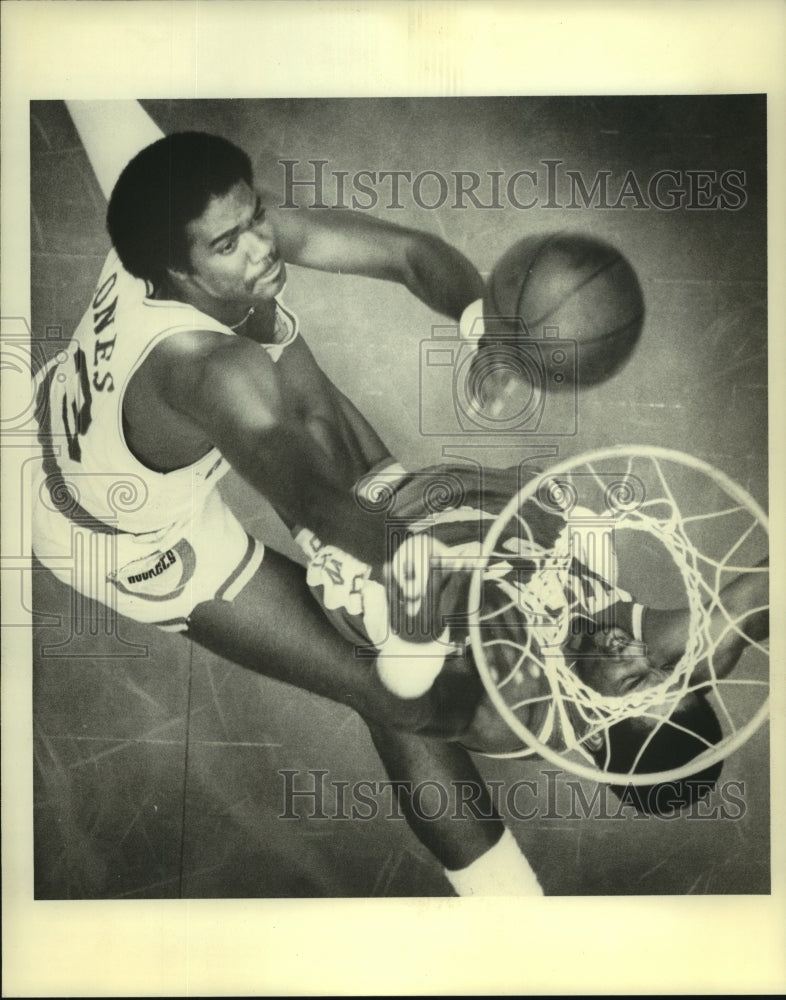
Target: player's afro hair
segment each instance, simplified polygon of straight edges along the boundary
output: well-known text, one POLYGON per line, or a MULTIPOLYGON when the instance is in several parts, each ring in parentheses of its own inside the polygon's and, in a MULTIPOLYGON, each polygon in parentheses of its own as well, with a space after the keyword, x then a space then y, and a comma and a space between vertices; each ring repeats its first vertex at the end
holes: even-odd
MULTIPOLYGON (((652 722, 638 718, 628 718, 610 727, 608 732, 610 756, 607 760, 607 747, 594 752, 596 763, 607 770, 619 773, 631 771, 644 743, 648 742, 635 768, 635 773, 660 772, 678 768, 688 763, 711 745, 718 743, 723 735, 717 716, 705 697, 699 694, 690 694, 683 699, 669 720, 652 735, 652 722)), ((671 815, 708 795, 715 786, 723 765, 718 762, 686 778, 649 785, 611 785, 612 790, 623 803, 634 806, 638 812, 658 815, 671 815)))
POLYGON ((169 135, 149 145, 134 157, 123 170, 110 198, 107 214, 107 226, 110 237, 124 267, 135 276, 159 284, 169 268, 188 271, 190 267, 189 252, 185 231, 186 224, 201 215, 212 197, 223 195, 240 180, 252 186, 253 174, 250 160, 246 153, 224 138, 201 132, 183 132, 169 135))

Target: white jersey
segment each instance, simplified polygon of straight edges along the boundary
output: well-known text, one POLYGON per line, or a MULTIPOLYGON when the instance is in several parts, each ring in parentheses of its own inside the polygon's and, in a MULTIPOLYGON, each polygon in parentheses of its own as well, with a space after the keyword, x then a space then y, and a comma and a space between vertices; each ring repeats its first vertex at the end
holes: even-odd
MULTIPOLYGON (((215 447, 193 465, 165 473, 153 472, 138 460, 129 449, 123 428, 123 401, 131 378, 155 347, 177 332, 208 330, 235 337, 233 330, 187 304, 154 299, 147 283, 130 275, 122 266, 115 251, 111 251, 104 265, 91 303, 70 342, 47 367, 40 392, 38 416, 48 490, 56 507, 66 516, 96 530, 137 534, 159 531, 194 517, 229 466, 215 447)), ((277 301, 274 342, 263 345, 275 361, 298 334, 297 319, 277 301)))

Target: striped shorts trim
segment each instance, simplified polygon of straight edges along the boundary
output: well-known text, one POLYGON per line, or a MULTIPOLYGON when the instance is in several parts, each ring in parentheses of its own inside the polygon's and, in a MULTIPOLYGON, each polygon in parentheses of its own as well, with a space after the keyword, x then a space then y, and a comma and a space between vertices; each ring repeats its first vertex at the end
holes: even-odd
POLYGON ((165 631, 186 631, 190 614, 197 605, 212 600, 233 601, 257 572, 264 558, 264 544, 249 535, 215 490, 188 521, 147 535, 107 534, 91 530, 89 525, 75 523, 47 504, 45 483, 35 493, 33 549, 37 557, 56 577, 79 593, 135 621, 154 625, 165 631))

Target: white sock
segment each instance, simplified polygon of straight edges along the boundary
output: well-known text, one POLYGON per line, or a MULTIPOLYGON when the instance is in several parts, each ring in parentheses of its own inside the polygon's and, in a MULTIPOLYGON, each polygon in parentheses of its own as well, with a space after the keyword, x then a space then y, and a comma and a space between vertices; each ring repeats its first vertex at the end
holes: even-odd
POLYGON ((505 829, 502 839, 467 867, 456 871, 445 870, 446 876, 459 896, 543 896, 543 891, 535 874, 510 831, 505 829))

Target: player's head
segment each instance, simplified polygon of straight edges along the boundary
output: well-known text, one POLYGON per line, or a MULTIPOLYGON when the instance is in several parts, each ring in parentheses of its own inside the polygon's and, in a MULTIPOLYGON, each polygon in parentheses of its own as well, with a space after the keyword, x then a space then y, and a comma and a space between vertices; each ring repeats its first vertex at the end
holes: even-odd
POLYGON ((621 696, 650 687, 662 682, 671 672, 667 669, 655 667, 647 655, 644 644, 632 638, 626 631, 619 627, 599 628, 579 620, 575 623, 578 628, 571 645, 575 657, 575 669, 585 684, 605 696, 621 696))
POLYGON ((112 192, 107 213, 107 227, 113 244, 125 268, 133 275, 160 284, 169 270, 188 271, 192 268, 187 224, 201 217, 212 199, 223 196, 240 183, 250 189, 253 185, 253 171, 248 155, 228 140, 202 132, 183 132, 166 136, 142 150, 125 167, 112 192))
MULTIPOLYGON (((695 692, 684 696, 675 707, 655 706, 646 714, 634 715, 614 724, 607 729, 605 738, 589 749, 599 767, 609 772, 622 773, 634 771, 638 774, 660 772, 681 768, 722 738, 722 731, 716 714, 704 696, 695 692)), ((615 628, 582 635, 575 668, 585 682, 604 695, 623 696, 661 683, 671 671, 667 668, 656 668, 647 657, 643 644, 635 641, 623 629, 615 628)), ((610 786, 622 801, 645 813, 668 814, 685 807, 709 794, 717 780, 723 765, 719 762, 688 777, 671 782, 642 786, 610 786)))

